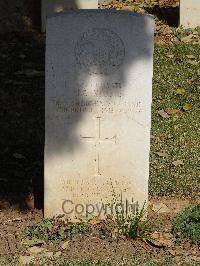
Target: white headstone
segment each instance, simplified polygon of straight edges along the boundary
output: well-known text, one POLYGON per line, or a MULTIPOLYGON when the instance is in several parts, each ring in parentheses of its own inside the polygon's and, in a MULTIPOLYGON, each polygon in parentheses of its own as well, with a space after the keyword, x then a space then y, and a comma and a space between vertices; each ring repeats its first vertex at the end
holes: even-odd
POLYGON ((198 26, 200 26, 200 0, 180 0, 180 25, 184 27, 185 28, 194 28, 198 26))
POLYGON ((42 32, 45 32, 46 28, 46 19, 49 14, 66 11, 72 9, 98 9, 98 0, 42 0, 42 32))
POLYGON ((47 25, 46 70, 46 119, 45 154, 45 216, 49 217, 63 213, 68 214, 73 219, 80 216, 99 215, 104 217, 102 206, 106 208, 105 213, 112 209, 114 213, 120 206, 115 204, 123 201, 124 208, 135 211, 138 204, 141 208, 148 199, 148 187, 150 136, 152 91, 153 42, 154 22, 152 18, 147 16, 125 12, 100 10, 92 11, 69 12, 49 17, 47 25))

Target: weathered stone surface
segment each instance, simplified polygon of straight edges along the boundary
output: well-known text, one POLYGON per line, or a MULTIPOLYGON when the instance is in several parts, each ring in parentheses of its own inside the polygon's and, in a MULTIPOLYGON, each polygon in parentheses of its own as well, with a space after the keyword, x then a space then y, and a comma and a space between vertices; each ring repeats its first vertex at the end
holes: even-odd
POLYGON ((181 25, 185 28, 194 28, 198 26, 200 26, 200 1, 198 0, 180 0, 180 25, 181 25))
POLYGON ((48 14, 66 11, 68 10, 85 9, 98 9, 98 0, 42 0, 42 31, 44 32, 46 28, 46 18, 48 14))
POLYGON ((122 206, 125 211, 135 213, 139 205, 141 207, 148 198, 149 153, 150 141, 153 47, 153 29, 154 23, 151 17, 126 12, 108 11, 84 11, 63 13, 49 17, 47 25, 46 74, 46 118, 45 155, 45 216, 49 217, 64 213, 73 219, 93 215, 99 215, 103 217, 105 213, 121 211, 122 206), (123 206, 115 205, 121 201, 123 206))

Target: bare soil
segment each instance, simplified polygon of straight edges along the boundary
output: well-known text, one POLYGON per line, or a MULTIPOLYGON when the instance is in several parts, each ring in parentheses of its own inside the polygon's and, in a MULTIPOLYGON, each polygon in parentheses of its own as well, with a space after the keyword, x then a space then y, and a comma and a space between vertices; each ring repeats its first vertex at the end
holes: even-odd
POLYGON ((23 249, 22 245, 21 244, 22 234, 25 228, 42 219, 42 212, 37 210, 23 212, 15 209, 5 209, 0 211, 0 255, 6 255, 10 254, 15 255, 20 253, 23 249))
MULTIPOLYGON (((98 232, 78 236, 69 241, 66 249, 61 248, 64 242, 60 241, 54 242, 49 241, 41 246, 47 251, 55 253, 61 251, 66 258, 73 259, 85 259, 89 257, 93 259, 98 259, 103 261, 114 260, 118 260, 121 258, 127 258, 138 254, 147 256, 158 259, 164 256, 195 256, 200 259, 200 251, 198 246, 188 242, 177 244, 171 232, 171 227, 173 219, 184 208, 196 203, 200 203, 200 198, 193 199, 189 198, 184 199, 174 198, 152 198, 150 202, 150 210, 147 218, 149 221, 149 227, 155 240, 151 242, 145 242, 141 240, 120 239, 119 241, 114 241, 102 234, 101 229, 97 227, 98 232), (160 203, 164 204, 164 208, 159 209, 160 203)), ((34 210, 21 212, 23 211, 13 209, 5 209, 0 211, 0 233, 1 237, 0 246, 0 255, 31 255, 28 248, 22 245, 21 241, 23 237, 23 232, 26 227, 38 222, 42 219, 43 216, 42 211, 34 210)))

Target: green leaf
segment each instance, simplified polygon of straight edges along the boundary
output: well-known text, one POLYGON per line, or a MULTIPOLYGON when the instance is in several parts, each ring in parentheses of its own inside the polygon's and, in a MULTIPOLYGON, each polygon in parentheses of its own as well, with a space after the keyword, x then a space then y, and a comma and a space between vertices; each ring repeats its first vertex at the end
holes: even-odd
POLYGON ((185 103, 183 106, 183 110, 186 111, 188 111, 192 109, 192 105, 188 103, 185 103))
POLYGON ((185 89, 181 87, 177 87, 176 90, 176 94, 179 95, 184 95, 185 93, 185 89))

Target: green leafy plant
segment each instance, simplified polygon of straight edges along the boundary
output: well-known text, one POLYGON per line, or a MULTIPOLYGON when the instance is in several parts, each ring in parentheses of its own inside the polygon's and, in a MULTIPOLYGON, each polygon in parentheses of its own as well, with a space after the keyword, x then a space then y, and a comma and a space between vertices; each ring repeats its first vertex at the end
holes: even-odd
POLYGON ((122 234, 123 235, 127 238, 133 239, 141 239, 145 241, 150 240, 150 230, 148 225, 148 221, 145 219, 146 213, 145 202, 143 206, 141 209, 142 210, 137 210, 136 214, 130 214, 127 218, 126 216, 123 212, 119 214, 118 212, 115 218, 118 230, 118 234, 122 234))
POLYGON ((192 242, 196 244, 200 244, 200 204, 198 204, 191 207, 186 208, 183 212, 176 217, 173 223, 172 229, 172 233, 178 238, 176 239, 181 239, 186 238, 191 239, 192 242))
MULTIPOLYGON (((114 238, 119 239, 120 235, 122 235, 127 238, 134 239, 132 240, 138 239, 136 238, 141 239, 145 241, 151 240, 149 227, 148 220, 146 220, 146 215, 147 211, 146 207, 146 203, 145 201, 141 209, 139 211, 136 207, 136 213, 132 213, 128 214, 122 208, 121 212, 116 212, 116 214, 113 218, 117 228, 116 229, 114 233, 114 238)), ((113 185, 111 181, 112 193, 113 201, 113 205, 118 204, 122 206, 123 206, 123 198, 121 193, 120 198, 120 200, 116 193, 113 185)))
POLYGON ((45 243, 46 241, 59 240, 64 240, 68 238, 71 239, 80 234, 90 232, 91 228, 91 225, 87 223, 77 223, 75 224, 69 223, 60 219, 45 219, 40 222, 33 225, 25 229, 22 243, 25 245, 30 246, 39 245, 45 243))

